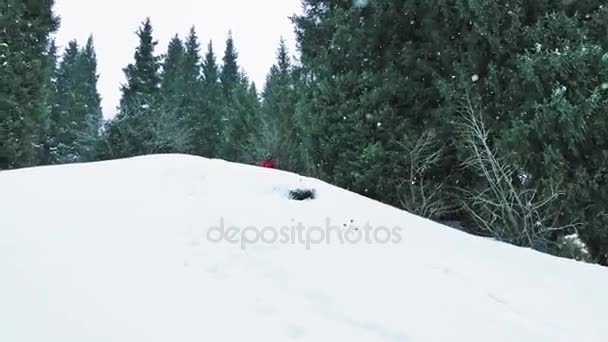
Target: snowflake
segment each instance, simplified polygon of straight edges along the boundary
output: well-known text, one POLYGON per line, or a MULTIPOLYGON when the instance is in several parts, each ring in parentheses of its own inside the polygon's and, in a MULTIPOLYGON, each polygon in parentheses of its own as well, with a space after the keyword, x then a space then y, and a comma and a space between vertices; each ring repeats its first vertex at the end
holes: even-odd
POLYGON ((518 176, 518 178, 520 182, 520 184, 525 186, 526 185, 529 183, 530 177, 527 173, 523 172, 521 172, 518 176))
POLYGON ((553 90, 553 94, 554 96, 558 96, 562 95, 567 91, 567 87, 563 85, 560 85, 559 87, 553 90))
POLYGON ((368 6, 369 4, 369 0, 353 0, 353 7, 358 8, 364 8, 368 6))

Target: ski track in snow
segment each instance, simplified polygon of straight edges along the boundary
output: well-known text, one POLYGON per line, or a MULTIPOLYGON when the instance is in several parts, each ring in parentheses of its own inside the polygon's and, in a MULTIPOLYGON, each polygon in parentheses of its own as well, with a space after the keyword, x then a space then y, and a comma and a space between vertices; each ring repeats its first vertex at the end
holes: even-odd
POLYGON ((0 332, 0 341, 123 341, 128 342, 261 340, 266 341, 456 341, 603 342, 608 340, 608 269, 558 258, 459 232, 310 178, 284 172, 182 155, 158 155, 106 162, 0 172, 0 332), (373 226, 402 227, 403 240, 399 244, 377 245, 341 245, 337 242, 312 246, 309 251, 302 245, 254 244, 241 249, 239 245, 207 241, 208 228, 219 224, 222 217, 226 226, 280 226, 302 221, 306 226, 324 225, 327 217, 338 226, 370 222, 373 226), (286 199, 290 188, 315 188, 317 199, 299 202, 286 199))

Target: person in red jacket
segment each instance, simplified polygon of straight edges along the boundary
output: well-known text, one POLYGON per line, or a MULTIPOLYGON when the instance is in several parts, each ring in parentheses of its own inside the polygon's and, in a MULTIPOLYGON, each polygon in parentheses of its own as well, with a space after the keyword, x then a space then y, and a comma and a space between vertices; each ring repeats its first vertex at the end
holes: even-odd
POLYGON ((262 161, 260 166, 266 168, 276 168, 277 166, 276 160, 272 158, 272 155, 270 154, 265 154, 264 158, 262 161))
POLYGON ((273 159, 264 159, 261 164, 262 167, 267 168, 276 168, 276 161, 273 159))

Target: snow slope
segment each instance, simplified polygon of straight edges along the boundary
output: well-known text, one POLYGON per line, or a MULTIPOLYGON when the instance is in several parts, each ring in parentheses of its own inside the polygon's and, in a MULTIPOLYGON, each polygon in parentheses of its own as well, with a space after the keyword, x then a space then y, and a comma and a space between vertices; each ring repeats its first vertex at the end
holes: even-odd
POLYGON ((97 163, 0 172, 0 341, 124 342, 207 341, 532 341, 608 341, 608 269, 561 259, 462 233, 323 183, 284 172, 181 155, 163 155, 97 163), (402 242, 386 244, 342 244, 337 241, 307 246, 299 244, 261 243, 246 245, 208 241, 208 227, 218 225, 222 216, 226 226, 282 226, 301 221, 305 226, 324 226, 327 218, 337 224, 401 227, 402 242), (294 187, 315 187, 318 199, 299 202, 286 199, 287 190, 294 187))

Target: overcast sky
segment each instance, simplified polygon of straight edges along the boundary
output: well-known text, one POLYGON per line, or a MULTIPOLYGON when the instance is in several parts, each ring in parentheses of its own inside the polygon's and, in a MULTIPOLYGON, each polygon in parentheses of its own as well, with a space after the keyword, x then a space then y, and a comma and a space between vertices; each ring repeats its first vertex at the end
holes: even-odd
POLYGON ((239 63, 253 81, 261 88, 267 72, 275 60, 275 54, 281 35, 285 38, 293 55, 295 47, 293 27, 288 17, 300 11, 300 0, 177 0, 165 1, 135 0, 106 0, 102 1, 80 0, 56 0, 55 12, 61 17, 61 27, 57 34, 57 43, 64 48, 70 40, 77 39, 82 45, 90 34, 94 35, 95 46, 97 51, 99 79, 98 89, 103 99, 102 104, 105 117, 113 116, 120 97, 119 87, 124 81, 123 67, 132 62, 134 50, 138 42, 135 32, 142 21, 147 17, 151 18, 155 37, 159 42, 157 53, 164 53, 170 38, 177 33, 184 38, 191 26, 195 25, 204 53, 208 40, 213 40, 215 50, 219 63, 222 56, 228 31, 232 30, 239 57, 239 63))

